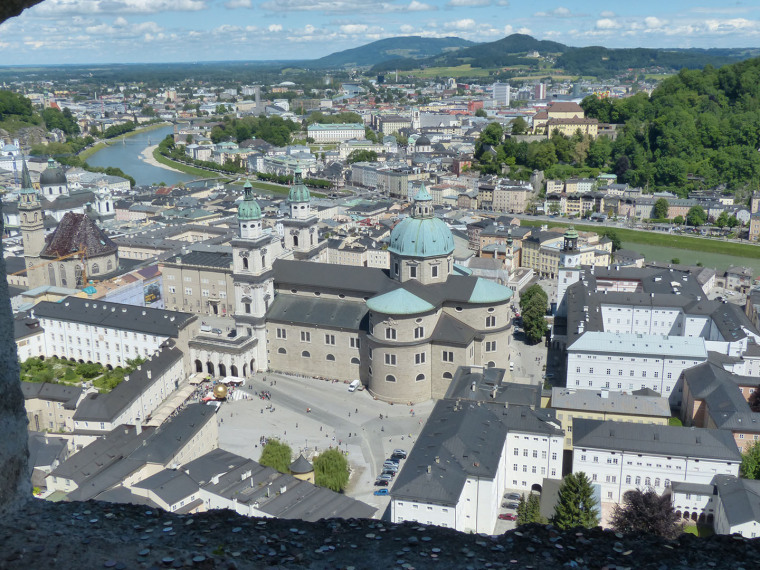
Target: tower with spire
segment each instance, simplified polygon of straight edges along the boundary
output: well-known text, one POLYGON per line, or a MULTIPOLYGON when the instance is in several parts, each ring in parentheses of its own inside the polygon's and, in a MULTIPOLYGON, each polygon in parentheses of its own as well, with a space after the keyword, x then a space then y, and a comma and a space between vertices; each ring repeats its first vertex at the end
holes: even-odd
POLYGON ((320 248, 319 237, 317 229, 318 223, 318 217, 311 212, 310 205, 311 198, 309 189, 305 186, 300 168, 296 168, 294 175, 294 180, 288 195, 288 201, 291 218, 281 221, 284 231, 284 243, 286 248, 293 251, 296 259, 305 260, 314 260, 319 257, 320 248))
POLYGON ((233 272, 235 303, 235 313, 234 317, 238 336, 250 336, 258 340, 255 350, 255 366, 259 369, 267 369, 266 338, 266 313, 274 297, 274 280, 272 266, 274 260, 283 256, 283 249, 280 239, 264 232, 262 211, 254 196, 250 182, 245 183, 243 200, 239 203, 237 217, 240 236, 232 241, 233 255, 233 272))
POLYGON ((22 235, 25 263, 29 288, 32 289, 46 284, 44 268, 41 263, 40 255, 45 245, 44 219, 42 207, 39 197, 33 186, 26 162, 23 158, 22 170, 21 187, 19 198, 20 227, 22 235))

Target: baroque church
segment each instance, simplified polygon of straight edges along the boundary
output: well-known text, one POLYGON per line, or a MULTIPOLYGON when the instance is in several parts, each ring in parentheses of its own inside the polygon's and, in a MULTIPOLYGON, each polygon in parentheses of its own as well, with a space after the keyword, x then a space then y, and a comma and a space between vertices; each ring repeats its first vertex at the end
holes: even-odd
MULTIPOLYGON (((26 271, 29 289, 46 285, 73 288, 85 288, 89 279, 100 279, 118 269, 118 252, 116 244, 99 228, 89 214, 67 211, 62 215, 56 228, 49 236, 45 237, 44 216, 44 203, 33 186, 25 162, 22 171, 22 188, 20 192, 18 205, 26 271)), ((41 193, 56 201, 67 194, 66 176, 48 170, 42 173, 40 180, 41 193)))
POLYGON ((284 239, 263 232, 261 211, 248 184, 238 210, 239 238, 233 241, 236 337, 232 339, 197 339, 191 342, 196 371, 204 371, 204 362, 216 358, 219 373, 233 372, 245 374, 268 370, 348 381, 359 379, 376 398, 391 402, 416 402, 443 397, 458 366, 469 365, 506 368, 510 359, 512 315, 509 308, 511 289, 471 275, 468 269, 453 264, 454 239, 445 223, 433 215, 432 198, 423 185, 414 200, 414 213, 396 225, 390 237, 390 270, 319 263, 321 246, 317 236, 317 217, 310 212, 310 194, 298 170, 289 194, 290 218, 283 223, 286 228, 284 239))

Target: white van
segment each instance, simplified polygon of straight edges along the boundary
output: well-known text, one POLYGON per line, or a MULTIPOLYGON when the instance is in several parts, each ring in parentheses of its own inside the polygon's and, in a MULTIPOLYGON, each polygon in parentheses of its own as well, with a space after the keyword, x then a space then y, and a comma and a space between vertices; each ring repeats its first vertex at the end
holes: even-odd
POLYGON ((350 384, 348 390, 349 392, 353 392, 357 390, 361 383, 359 379, 354 379, 350 384))

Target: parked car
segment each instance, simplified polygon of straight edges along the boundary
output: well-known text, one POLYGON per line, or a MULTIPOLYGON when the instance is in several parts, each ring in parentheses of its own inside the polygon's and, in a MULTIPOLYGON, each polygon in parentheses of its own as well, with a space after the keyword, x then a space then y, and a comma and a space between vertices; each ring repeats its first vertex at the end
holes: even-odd
POLYGON ((387 461, 383 463, 383 468, 391 469, 396 471, 399 469, 399 465, 396 463, 389 461, 387 461))
POLYGON ((383 470, 381 474, 382 475, 390 475, 391 477, 395 477, 396 473, 395 471, 389 470, 383 470))
POLYGON ((509 502, 503 502, 502 504, 502 508, 515 509, 517 509, 519 505, 515 502, 507 501, 509 502))
POLYGON ((400 459, 406 459, 407 455, 406 451, 402 449, 394 449, 394 450, 391 457, 393 458, 395 456, 399 458, 400 459))
POLYGON ((510 513, 503 513, 505 514, 500 514, 498 515, 498 519, 503 520, 514 521, 516 520, 516 516, 514 514, 510 513))
POLYGON ((219 335, 222 334, 222 330, 219 328, 213 328, 212 327, 211 332, 219 335))
POLYGON ((397 466, 399 465, 400 461, 401 460, 397 457, 392 456, 383 463, 392 463, 397 466))
POLYGON ((382 489, 379 489, 374 491, 374 495, 379 496, 385 496, 389 495, 389 490, 386 488, 382 489))
POLYGON ((389 481, 387 480, 382 479, 384 480, 377 479, 374 484, 376 486, 381 486, 385 487, 389 485, 389 481))
POLYGON ((517 493, 509 493, 509 492, 504 494, 504 498, 506 499, 515 500, 519 500, 521 497, 521 495, 517 493))
POLYGON ((390 482, 392 479, 393 478, 392 475, 386 474, 382 474, 378 476, 376 480, 379 481, 386 481, 390 482))

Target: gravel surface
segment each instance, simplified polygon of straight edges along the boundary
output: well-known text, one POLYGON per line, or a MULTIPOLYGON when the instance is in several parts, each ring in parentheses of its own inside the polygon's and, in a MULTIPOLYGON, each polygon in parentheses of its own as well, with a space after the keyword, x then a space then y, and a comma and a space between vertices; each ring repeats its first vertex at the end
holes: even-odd
POLYGON ((496 537, 458 533, 452 530, 410 523, 397 525, 371 520, 328 520, 312 523, 297 521, 245 518, 226 511, 181 516, 137 506, 100 503, 50 503, 34 500, 23 512, 7 515, 0 522, 0 568, 7 569, 185 568, 214 569, 304 568, 327 569, 401 568, 405 569, 554 568, 602 569, 641 568, 661 570, 713 568, 737 570, 755 568, 760 554, 760 539, 748 540, 739 537, 717 536, 703 540, 688 534, 673 542, 646 536, 624 536, 599 529, 560 532, 549 526, 530 525, 496 537))

